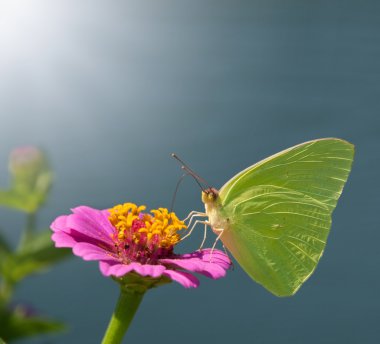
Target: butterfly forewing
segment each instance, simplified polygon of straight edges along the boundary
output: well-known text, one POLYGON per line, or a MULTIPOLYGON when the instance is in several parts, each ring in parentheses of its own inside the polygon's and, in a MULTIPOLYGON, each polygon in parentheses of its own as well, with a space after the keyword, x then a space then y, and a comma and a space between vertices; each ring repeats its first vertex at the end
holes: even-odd
POLYGON ((324 250, 331 223, 331 215, 349 174, 354 152, 353 145, 345 141, 337 139, 322 139, 305 143, 283 151, 256 164, 241 172, 224 185, 220 191, 221 215, 229 219, 230 227, 222 234, 222 241, 250 276, 273 293, 280 296, 293 295, 314 270, 324 250))

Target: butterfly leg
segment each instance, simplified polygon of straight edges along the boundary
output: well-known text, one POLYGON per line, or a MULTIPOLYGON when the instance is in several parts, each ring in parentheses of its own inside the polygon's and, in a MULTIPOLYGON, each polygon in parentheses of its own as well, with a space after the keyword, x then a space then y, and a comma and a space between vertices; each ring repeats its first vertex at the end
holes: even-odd
POLYGON ((217 231, 221 231, 220 232, 217 237, 212 247, 210 254, 210 263, 211 261, 213 252, 215 248, 217 243, 220 239, 223 233, 224 233, 224 229, 220 229, 217 231))
POLYGON ((204 213, 198 212, 193 212, 193 214, 189 217, 190 216, 186 217, 189 219, 187 223, 187 226, 188 228, 192 226, 193 224, 193 220, 198 217, 206 217, 208 216, 204 213))
MULTIPOLYGON (((192 226, 193 225, 192 222, 194 218, 199 217, 208 217, 205 215, 194 215, 191 220, 191 221, 188 222, 188 227, 192 226)), ((200 220, 198 221, 202 221, 204 220, 200 220)))
POLYGON ((191 211, 186 218, 181 221, 185 222, 189 220, 190 220, 189 223, 191 222, 193 217, 200 216, 206 216, 206 214, 202 212, 195 211, 191 211))
POLYGON ((191 227, 188 233, 183 237, 182 237, 180 241, 182 241, 188 237, 189 236, 190 236, 195 227, 199 224, 209 224, 208 222, 200 220, 196 220, 192 226, 191 227))
POLYGON ((202 242, 198 250, 201 250, 202 249, 204 244, 206 240, 207 234, 207 227, 208 223, 206 221, 204 224, 204 234, 202 242))

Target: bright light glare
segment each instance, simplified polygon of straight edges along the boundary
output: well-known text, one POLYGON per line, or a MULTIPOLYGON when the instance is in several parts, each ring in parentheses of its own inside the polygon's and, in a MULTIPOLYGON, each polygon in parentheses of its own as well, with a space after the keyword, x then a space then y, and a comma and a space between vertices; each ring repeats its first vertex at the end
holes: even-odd
MULTIPOLYGON (((126 48, 130 47, 130 59, 135 62, 139 45, 150 47, 150 37, 141 32, 143 27, 148 31, 149 25, 141 25, 138 13, 142 12, 139 3, 128 5, 128 12, 119 10, 125 6, 110 6, 108 2, 67 0, 0 0, 0 117, 30 113, 34 110, 34 116, 44 116, 40 109, 53 108, 47 116, 58 116, 59 111, 67 113, 83 113, 93 103, 89 100, 93 94, 98 95, 100 91, 102 96, 123 97, 127 89, 118 87, 112 88, 103 86, 113 83, 126 84, 126 79, 119 71, 120 65, 125 70, 130 65, 126 63, 126 48)), ((140 89, 136 85, 141 79, 139 70, 133 67, 125 72, 130 90, 140 89)))
POLYGON ((61 69, 56 67, 60 62, 61 51, 68 48, 66 43, 71 39, 72 35, 69 24, 67 26, 69 8, 60 1, 38 0, 0 0, 0 92, 7 102, 13 106, 15 96, 22 93, 35 102, 42 102, 57 96, 61 93, 57 88, 57 74, 61 69))
POLYGON ((0 62, 7 65, 12 64, 17 61, 24 60, 29 60, 36 57, 39 51, 45 47, 49 38, 50 26, 52 23, 47 14, 46 7, 43 2, 39 1, 21 0, 5 0, 0 2, 0 62))

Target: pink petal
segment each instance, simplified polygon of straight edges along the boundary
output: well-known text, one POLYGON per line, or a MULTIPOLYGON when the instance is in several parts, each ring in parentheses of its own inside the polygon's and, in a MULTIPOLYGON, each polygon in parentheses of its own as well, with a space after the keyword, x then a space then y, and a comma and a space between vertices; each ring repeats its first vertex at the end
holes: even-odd
POLYGON ((93 209, 93 217, 91 220, 88 216, 84 216, 81 214, 73 214, 67 217, 66 221, 66 226, 72 230, 74 230, 86 236, 108 244, 109 245, 113 245, 113 241, 107 230, 102 226, 101 221, 97 222, 102 215, 101 211, 93 209))
POLYGON ((108 272, 111 267, 117 264, 120 264, 120 261, 116 258, 112 258, 114 259, 104 260, 99 261, 99 266, 101 273, 105 276, 110 276, 110 274, 108 272))
POLYGON ((101 210, 101 211, 104 217, 105 216, 108 220, 110 213, 109 209, 105 209, 101 210))
POLYGON ((121 263, 112 265, 108 265, 108 268, 106 263, 102 261, 100 266, 101 272, 102 272, 104 276, 110 276, 121 277, 133 270, 133 268, 132 264, 123 264, 121 263))
POLYGON ((230 268, 232 263, 228 256, 223 252, 219 250, 215 249, 212 252, 212 249, 205 249, 200 251, 199 251, 188 254, 181 255, 182 258, 185 258, 197 256, 205 262, 217 264, 225 269, 229 269, 230 268))
POLYGON ((67 230, 67 219, 68 215, 63 215, 58 217, 53 221, 53 222, 50 227, 54 232, 61 231, 65 231, 66 228, 67 230))
POLYGON ((220 278, 225 276, 226 270, 230 267, 231 263, 228 257, 222 252, 218 250, 214 250, 211 256, 211 250, 203 250, 188 254, 180 255, 175 258, 169 259, 161 259, 160 262, 166 264, 179 268, 199 273, 211 278, 215 279, 220 278))
POLYGON ((199 286, 199 280, 194 276, 189 273, 181 271, 169 270, 167 270, 163 272, 163 276, 164 275, 179 283, 185 287, 186 288, 195 288, 199 286))
POLYGON ((110 266, 109 263, 107 268, 107 263, 102 263, 101 270, 104 275, 108 276, 112 275, 116 277, 120 277, 132 271, 136 272, 142 276, 150 276, 155 278, 160 277, 166 268, 161 265, 142 264, 135 262, 128 264, 123 264, 121 263, 110 266))
POLYGON ((79 214, 91 221, 95 224, 100 224, 103 230, 104 231, 109 235, 107 236, 112 236, 114 233, 114 228, 110 222, 108 218, 109 217, 109 213, 108 209, 104 210, 100 210, 96 209, 86 206, 80 206, 73 209, 72 210, 74 214, 79 214))
POLYGON ((81 243, 79 242, 89 243, 93 245, 98 247, 103 248, 112 253, 116 253, 116 247, 114 243, 110 244, 108 243, 93 237, 90 237, 82 233, 72 229, 70 229, 66 234, 72 237, 76 242, 81 243))
POLYGON ((85 260, 106 260, 110 258, 111 257, 110 252, 92 244, 81 242, 82 243, 77 243, 73 248, 73 253, 78 256, 82 257, 85 260))
POLYGON ((211 278, 216 279, 220 278, 225 276, 226 272, 222 267, 216 264, 212 263, 207 263, 198 258, 191 258, 187 259, 164 259, 159 261, 163 263, 169 264, 178 268, 181 268, 190 271, 199 273, 211 278))
POLYGON ((135 271, 142 276, 150 276, 156 278, 161 276, 162 274, 166 269, 166 267, 162 265, 155 265, 143 264, 135 263, 133 270, 135 271))
POLYGON ((54 232, 51 238, 55 243, 55 247, 67 247, 71 248, 75 246, 77 243, 71 236, 64 232, 54 232))

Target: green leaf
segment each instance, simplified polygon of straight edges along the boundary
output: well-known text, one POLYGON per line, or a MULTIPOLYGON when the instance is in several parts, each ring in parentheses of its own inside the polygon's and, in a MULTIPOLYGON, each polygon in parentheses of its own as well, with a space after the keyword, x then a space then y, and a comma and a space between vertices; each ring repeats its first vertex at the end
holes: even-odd
POLYGON ((11 312, 8 310, 0 310, 0 335, 3 339, 8 341, 33 336, 43 334, 58 332, 65 329, 65 325, 61 322, 56 321, 44 317, 27 314, 29 311, 23 306, 18 306, 11 312))
POLYGON ((53 174, 46 156, 43 152, 34 146, 17 148, 11 152, 9 166, 11 181, 11 185, 9 189, 5 190, 0 190, 0 205, 30 213, 34 212, 45 202, 53 180, 53 174))
POLYGON ((46 195, 44 195, 33 193, 19 192, 16 190, 12 189, 10 190, 0 190, 0 206, 3 206, 21 211, 28 213, 32 213, 36 211, 39 207, 45 201, 46 195))
POLYGON ((7 279, 11 280, 14 284, 27 276, 45 269, 55 263, 69 256, 71 252, 69 249, 56 249, 51 239, 51 230, 47 230, 42 232, 38 232, 32 235, 30 239, 23 245, 22 249, 18 251, 13 255, 9 257, 6 263, 3 267, 3 272, 7 279))
POLYGON ((9 253, 11 249, 8 243, 2 234, 0 232, 0 255, 2 251, 3 252, 9 253))
MULTIPOLYGON (((0 276, 3 275, 3 272, 7 263, 9 257, 11 253, 11 251, 10 247, 3 236, 0 233, 0 276)), ((0 285, 0 306, 1 308, 1 303, 4 302, 5 294, 7 294, 8 290, 8 289, 4 280, 0 285)))
POLYGON ((9 245, 6 240, 0 232, 0 260, 4 254, 5 255, 6 255, 10 253, 11 249, 9 245))
POLYGON ((0 339, 0 344, 6 344, 4 340, 1 338, 0 339))

